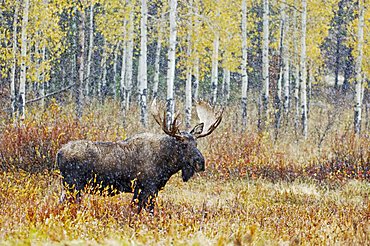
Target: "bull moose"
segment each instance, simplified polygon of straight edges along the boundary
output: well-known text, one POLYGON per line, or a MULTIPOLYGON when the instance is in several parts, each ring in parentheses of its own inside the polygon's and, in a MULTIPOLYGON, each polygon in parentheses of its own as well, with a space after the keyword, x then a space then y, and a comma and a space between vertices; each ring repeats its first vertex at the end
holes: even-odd
POLYGON ((222 112, 217 116, 209 117, 210 111, 204 103, 197 106, 198 117, 202 120, 199 112, 207 111, 208 116, 203 117, 203 122, 198 124, 189 132, 179 130, 178 114, 169 126, 166 122, 166 117, 159 114, 153 114, 155 120, 161 127, 165 134, 144 133, 138 134, 123 141, 111 142, 96 142, 85 140, 72 141, 63 146, 57 153, 56 162, 61 174, 63 191, 60 199, 64 202, 67 193, 74 192, 80 200, 81 191, 89 184, 93 183, 102 189, 108 187, 119 192, 128 192, 133 193, 132 203, 137 205, 139 214, 143 207, 153 213, 155 198, 159 191, 163 188, 170 177, 181 170, 183 182, 188 181, 196 172, 205 171, 205 159, 197 147, 197 139, 207 136, 213 132, 219 125, 222 119, 222 112), (207 131, 203 132, 204 125, 208 122, 209 127, 207 131), (209 122, 211 118, 213 123, 209 122))

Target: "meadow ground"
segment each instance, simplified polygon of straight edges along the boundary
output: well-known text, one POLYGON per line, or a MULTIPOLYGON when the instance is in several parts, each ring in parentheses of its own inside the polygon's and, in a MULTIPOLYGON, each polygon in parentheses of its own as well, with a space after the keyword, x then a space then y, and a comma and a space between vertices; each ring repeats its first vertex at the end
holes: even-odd
POLYGON ((5 245, 53 244, 62 245, 94 245, 98 243, 105 245, 238 245, 252 244, 256 245, 299 244, 327 245, 340 244, 365 245, 370 243, 370 225, 369 221, 370 209, 370 183, 363 181, 349 181, 342 185, 334 187, 306 181, 282 182, 273 183, 262 179, 252 180, 247 178, 226 180, 216 179, 198 175, 187 183, 183 183, 178 175, 173 177, 157 199, 157 207, 154 215, 144 213, 137 215, 130 206, 131 194, 123 194, 112 197, 104 197, 93 195, 86 195, 80 204, 58 204, 59 185, 54 175, 19 173, 15 174, 3 173, 0 178, 0 200, 2 208, 0 212, 0 244, 5 245))
MULTIPOLYGON (((0 245, 156 245, 306 245, 370 245, 370 141, 368 127, 361 136, 355 136, 350 130, 352 111, 342 113, 335 119, 326 116, 327 112, 311 111, 310 137, 305 141, 287 124, 276 136, 273 129, 260 133, 254 128, 248 128, 246 132, 241 134, 233 117, 232 109, 225 113, 221 126, 210 136, 199 142, 199 147, 206 159, 206 171, 195 176, 188 183, 183 183, 179 175, 173 176, 158 197, 154 216, 145 212, 137 215, 130 204, 132 194, 122 194, 112 197, 85 195, 79 204, 59 204, 60 186, 58 173, 54 166, 55 154, 62 144, 75 139, 87 139, 103 141, 115 141, 143 130, 138 127, 136 117, 127 118, 125 129, 120 121, 119 106, 113 104, 87 109, 81 121, 74 120, 72 107, 58 105, 55 101, 50 103, 47 110, 41 112, 37 107, 21 125, 0 119, 0 245)), ((159 127, 151 121, 149 131, 160 131, 159 127)))

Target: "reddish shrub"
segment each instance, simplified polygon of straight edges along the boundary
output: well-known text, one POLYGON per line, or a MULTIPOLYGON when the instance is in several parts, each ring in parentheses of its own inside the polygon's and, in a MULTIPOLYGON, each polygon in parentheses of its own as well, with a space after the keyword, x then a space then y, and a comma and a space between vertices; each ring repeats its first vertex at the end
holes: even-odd
MULTIPOLYGON (((272 181, 278 181, 280 180, 291 181, 297 178, 312 179, 322 181, 334 181, 352 179, 370 180, 370 139, 366 136, 359 137, 351 134, 334 136, 331 144, 321 156, 308 157, 300 161, 301 165, 284 149, 280 150, 273 146, 273 142, 267 137, 261 134, 250 133, 246 134, 237 134, 229 132, 224 132, 210 137, 210 144, 206 149, 205 154, 207 161, 207 170, 210 175, 215 175, 222 178, 243 177, 247 176, 251 178, 265 178, 272 181)), ((303 146, 309 143, 301 142, 303 146)))
POLYGON ((64 144, 71 140, 81 139, 102 140, 112 140, 114 134, 124 138, 124 132, 122 128, 118 127, 113 127, 114 131, 110 130, 109 126, 102 126, 92 121, 94 118, 92 114, 85 116, 80 122, 74 118, 72 113, 68 113, 64 111, 55 103, 51 103, 48 109, 39 116, 26 118, 23 122, 19 122, 6 125, 3 129, 0 135, 0 157, 1 169, 5 170, 14 169, 22 169, 31 172, 39 172, 43 170, 51 170, 54 168, 55 156, 59 148, 64 144), (107 131, 101 131, 102 127, 107 131), (97 134, 99 132, 104 134, 97 134))
POLYGON ((370 181, 370 137, 365 135, 357 136, 354 134, 344 134, 342 135, 336 135, 333 140, 329 150, 322 154, 321 158, 312 161, 305 169, 305 175, 312 177, 318 180, 334 180, 357 179, 370 181))

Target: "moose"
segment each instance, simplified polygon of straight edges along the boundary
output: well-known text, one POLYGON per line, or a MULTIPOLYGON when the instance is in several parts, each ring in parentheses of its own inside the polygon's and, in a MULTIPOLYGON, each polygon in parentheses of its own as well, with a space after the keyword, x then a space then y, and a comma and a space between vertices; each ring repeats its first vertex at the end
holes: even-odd
POLYGON ((75 194, 74 199, 81 199, 81 191, 87 186, 92 185, 100 190, 109 187, 109 195, 115 195, 113 191, 133 193, 132 204, 136 205, 138 214, 144 208, 153 214, 155 199, 159 191, 163 189, 170 177, 181 170, 182 174, 182 181, 187 182, 196 172, 205 171, 205 159, 197 147, 197 139, 210 135, 221 123, 223 110, 216 116, 208 105, 200 102, 197 106, 198 116, 202 122, 198 124, 190 131, 180 131, 179 115, 177 115, 169 126, 166 120, 165 114, 161 117, 159 113, 153 114, 155 120, 161 127, 164 134, 145 133, 137 134, 123 141, 111 142, 96 142, 85 140, 72 141, 63 146, 58 152, 56 158, 56 163, 61 175, 62 189, 61 202, 65 201, 67 194, 75 194), (205 124, 209 125, 208 130, 203 132, 205 124))

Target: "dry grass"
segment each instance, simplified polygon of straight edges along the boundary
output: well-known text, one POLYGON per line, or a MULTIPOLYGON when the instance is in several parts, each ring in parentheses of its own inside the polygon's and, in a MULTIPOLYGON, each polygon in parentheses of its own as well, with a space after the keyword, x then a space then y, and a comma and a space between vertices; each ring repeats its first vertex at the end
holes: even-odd
POLYGON ((180 177, 173 177, 157 199, 157 206, 154 216, 145 213, 138 215, 134 214, 130 206, 131 195, 125 194, 109 197, 86 195, 80 204, 62 205, 58 204, 58 183, 56 178, 49 174, 3 173, 0 178, 0 201, 3 208, 0 214, 0 236, 3 244, 78 244, 93 244, 120 245, 124 244, 166 245, 170 244, 181 245, 197 244, 204 245, 285 243, 290 244, 332 244, 336 243, 365 245, 370 242, 370 226, 369 222, 370 210, 370 184, 362 181, 351 181, 337 188, 302 181, 272 183, 265 180, 234 179, 226 181, 222 181, 198 176, 187 183, 180 182, 180 177))
MULTIPOLYGON (((85 138, 96 140, 117 140, 142 130, 133 117, 126 119, 127 127, 122 129, 118 104, 88 109, 81 122, 75 121, 69 107, 60 107, 54 102, 46 112, 40 113, 36 110, 22 126, 6 123, 1 126, 0 143, 0 159, 3 170, 0 174, 0 245, 54 244, 59 245, 170 245, 218 245, 311 244, 315 245, 349 244, 366 245, 370 243, 370 182, 370 142, 366 133, 358 138, 346 130, 346 121, 334 121, 335 126, 327 131, 323 141, 319 144, 326 123, 317 126, 317 134, 312 133, 306 142, 300 140, 289 130, 282 130, 280 140, 274 141, 273 131, 259 134, 251 128, 244 134, 235 131, 232 115, 226 114, 222 125, 208 138, 200 141, 199 145, 206 158, 206 172, 196 176, 187 183, 183 183, 178 175, 174 176, 159 195, 154 215, 144 213, 136 215, 130 205, 131 194, 121 194, 114 197, 86 195, 79 204, 58 204, 60 187, 57 173, 52 168, 53 158, 60 145, 72 139, 85 138), (34 167, 34 173, 10 169, 10 166, 23 168, 30 165, 34 167), (43 169, 51 170, 39 172, 43 169)), ((151 123, 151 131, 159 131, 158 127, 151 123)), ((319 112, 311 116, 320 118, 319 112)), ((129 115, 137 115, 136 109, 129 115)))

